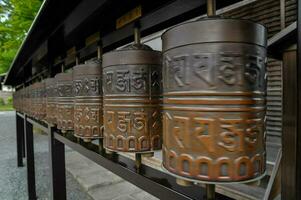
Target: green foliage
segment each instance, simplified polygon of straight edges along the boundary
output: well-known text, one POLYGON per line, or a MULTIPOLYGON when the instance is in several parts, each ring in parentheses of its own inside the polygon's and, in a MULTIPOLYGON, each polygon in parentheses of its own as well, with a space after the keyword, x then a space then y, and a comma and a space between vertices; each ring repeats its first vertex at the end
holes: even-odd
POLYGON ((6 72, 9 68, 25 36, 41 5, 42 0, 0 0, 0 74, 6 72))
POLYGON ((0 97, 0 106, 6 105, 5 104, 4 99, 0 97))
POLYGON ((11 96, 7 98, 7 103, 8 105, 12 105, 13 103, 13 98, 11 96))
POLYGON ((13 105, 5 105, 1 106, 0 104, 0 111, 10 111, 14 110, 12 106, 13 105))

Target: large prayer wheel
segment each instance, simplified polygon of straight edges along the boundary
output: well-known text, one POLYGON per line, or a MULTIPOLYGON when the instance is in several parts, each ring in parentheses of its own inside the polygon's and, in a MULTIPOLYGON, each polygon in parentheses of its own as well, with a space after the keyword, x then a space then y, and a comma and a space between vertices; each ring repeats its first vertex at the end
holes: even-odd
POLYGON ((103 75, 104 109, 104 140, 105 148, 112 151, 135 152, 146 152, 158 149, 161 149, 161 137, 162 131, 160 105, 161 79, 161 52, 155 51, 148 46, 135 44, 122 49, 107 53, 103 55, 103 75))
POLYGON ((72 73, 60 73, 55 76, 57 83, 58 98, 57 96, 56 100, 57 98, 57 113, 56 117, 57 123, 57 128, 64 132, 71 130, 73 130, 74 125, 73 121, 74 115, 74 105, 73 84, 72 73))
POLYGON ((57 106, 56 97, 58 96, 57 87, 57 83, 55 78, 49 78, 45 80, 46 88, 46 115, 45 119, 47 123, 52 124, 56 124, 56 120, 57 106))
POLYGON ((183 24, 169 29, 162 35, 163 43, 163 139, 163 167, 180 179, 196 181, 215 182, 229 182, 250 181, 264 176, 266 168, 265 131, 264 122, 266 105, 265 100, 266 89, 265 76, 266 50, 266 28, 259 24, 244 20, 213 18, 183 24))
POLYGON ((88 62, 87 64, 78 65, 73 68, 73 76, 74 98, 74 132, 75 136, 84 139, 85 141, 89 141, 96 138, 102 138, 103 136, 102 132, 103 122, 102 99, 102 72, 100 63, 97 59, 92 62, 88 62))

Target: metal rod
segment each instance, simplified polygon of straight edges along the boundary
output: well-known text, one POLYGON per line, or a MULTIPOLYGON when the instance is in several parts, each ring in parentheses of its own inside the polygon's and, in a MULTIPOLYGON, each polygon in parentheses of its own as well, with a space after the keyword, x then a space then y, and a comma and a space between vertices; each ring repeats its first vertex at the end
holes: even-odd
POLYGON ((61 132, 64 137, 66 137, 66 131, 62 130, 61 132))
POLYGON ((63 63, 61 66, 61 72, 64 72, 65 68, 63 63))
POLYGON ((135 44, 140 44, 141 42, 141 38, 140 29, 137 25, 134 29, 134 32, 135 44))
POLYGON ((99 153, 102 154, 103 154, 105 149, 103 147, 103 138, 99 138, 99 153))
POLYGON ((101 59, 102 55, 102 48, 103 47, 99 46, 97 48, 97 58, 100 59, 101 59))
POLYGON ((206 184, 206 190, 207 200, 215 200, 215 185, 213 184, 206 184))
POLYGON ((207 15, 208 17, 213 16, 217 15, 216 14, 216 1, 214 0, 207 0, 207 15))
POLYGON ((79 65, 79 58, 80 57, 76 56, 75 63, 77 65, 79 65))
MULTIPOLYGON (((105 153, 104 143, 104 139, 103 138, 99 138, 99 153, 101 154, 105 153)), ((103 136, 104 132, 104 126, 102 126, 100 130, 101 130, 103 136)))
POLYGON ((135 156, 135 160, 136 170, 138 174, 140 171, 141 166, 142 162, 142 157, 140 153, 136 153, 135 156))

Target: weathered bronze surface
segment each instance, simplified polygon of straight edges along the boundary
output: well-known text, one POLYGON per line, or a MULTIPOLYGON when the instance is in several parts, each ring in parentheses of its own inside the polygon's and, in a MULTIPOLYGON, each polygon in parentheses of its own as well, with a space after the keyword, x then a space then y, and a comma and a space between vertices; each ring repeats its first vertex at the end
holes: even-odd
POLYGON ((215 18, 188 23, 174 27, 163 34, 163 128, 163 167, 173 174, 191 180, 214 182, 234 182, 250 180, 258 178, 264 174, 266 161, 264 127, 266 85, 265 80, 266 45, 266 29, 261 25, 247 21, 215 18))
POLYGON ((73 130, 73 126, 74 126, 73 122, 74 114, 74 105, 73 84, 72 73, 60 73, 55 76, 55 78, 57 82, 57 90, 58 94, 57 101, 57 113, 56 111, 57 128, 62 130, 64 132, 69 130, 73 130))
POLYGON ((45 80, 46 88, 46 115, 45 119, 47 123, 53 124, 57 124, 56 119, 57 108, 57 104, 56 99, 58 95, 57 88, 57 83, 55 78, 49 78, 45 80))
POLYGON ((161 148, 161 139, 162 131, 160 105, 161 83, 161 53, 153 50, 149 47, 145 45, 132 45, 124 49, 107 53, 103 55, 103 75, 104 109, 104 142, 105 148, 113 151, 136 152, 143 152, 155 150, 161 148))
POLYGON ((46 101, 45 94, 45 81, 41 81, 41 82, 36 83, 36 88, 35 95, 36 101, 35 110, 36 108, 35 116, 37 119, 42 120, 45 118, 46 114, 46 104, 45 99, 46 101))
POLYGON ((38 103, 37 93, 38 87, 38 83, 36 82, 37 83, 33 83, 31 86, 31 98, 30 96, 31 102, 28 102, 32 105, 30 105, 31 109, 30 110, 29 115, 34 118, 37 118, 38 105, 37 101, 38 103))
POLYGON ((26 102, 25 113, 30 116, 31 116, 32 104, 33 106, 32 97, 32 85, 28 85, 30 86, 26 87, 26 102))
POLYGON ((28 102, 29 95, 28 90, 29 90, 28 86, 23 89, 24 91, 23 100, 24 102, 22 107, 24 108, 22 108, 23 112, 27 114, 28 112, 27 113, 29 105, 28 102))
POLYGON ((73 77, 74 99, 74 133, 76 137, 82 138, 85 140, 90 140, 96 138, 100 138, 103 136, 102 132, 103 122, 102 99, 102 74, 101 65, 99 61, 94 61, 94 63, 89 63, 81 65, 75 66, 73 69, 73 77))

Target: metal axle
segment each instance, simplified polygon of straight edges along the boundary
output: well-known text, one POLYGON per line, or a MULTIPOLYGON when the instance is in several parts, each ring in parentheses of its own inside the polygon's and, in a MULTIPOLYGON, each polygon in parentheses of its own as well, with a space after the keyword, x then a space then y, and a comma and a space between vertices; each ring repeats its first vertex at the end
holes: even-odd
POLYGON ((134 29, 134 32, 135 44, 140 44, 141 43, 140 39, 141 41, 140 28, 136 26, 134 29))
POLYGON ((213 16, 217 15, 216 14, 216 1, 214 0, 207 0, 207 15, 208 17, 213 16))
POLYGON ((207 200, 215 200, 215 185, 213 184, 206 184, 206 192, 207 200))

